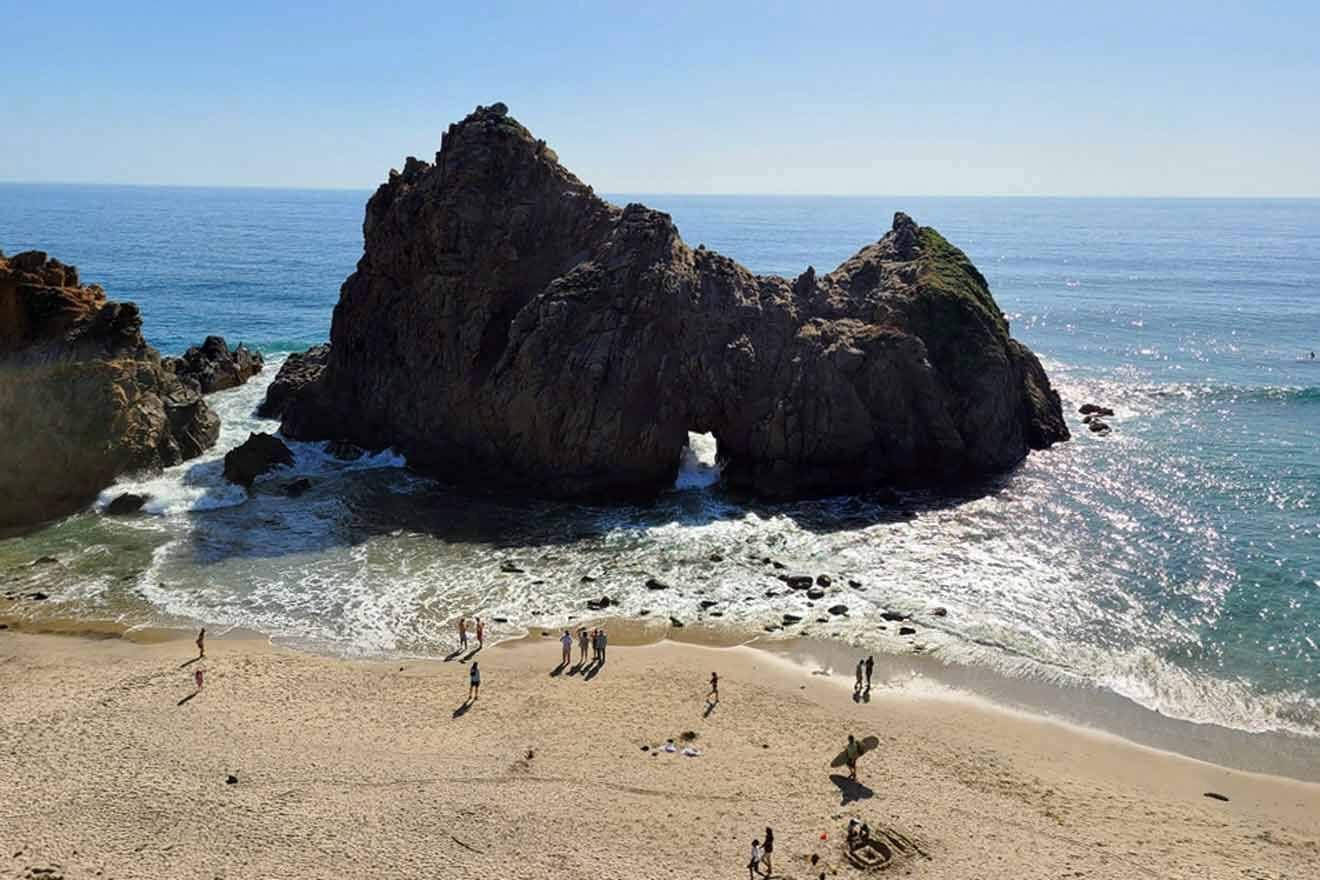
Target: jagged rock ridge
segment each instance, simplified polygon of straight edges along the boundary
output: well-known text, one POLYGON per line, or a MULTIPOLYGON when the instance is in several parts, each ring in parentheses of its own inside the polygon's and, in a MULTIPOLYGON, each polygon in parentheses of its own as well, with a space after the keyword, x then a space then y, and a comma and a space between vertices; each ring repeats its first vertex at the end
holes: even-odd
POLYGON ((366 209, 363 256, 340 292, 325 369, 285 392, 283 432, 293 438, 342 440, 373 448, 394 446, 417 468, 457 481, 495 481, 554 496, 657 492, 672 484, 688 430, 714 432, 728 485, 780 497, 858 491, 873 486, 942 484, 1007 469, 1028 453, 1068 437, 1057 396, 1033 353, 1014 340, 979 271, 938 233, 898 213, 888 234, 824 276, 809 268, 795 280, 756 275, 727 257, 683 243, 669 215, 635 204, 613 207, 559 164, 554 152, 496 105, 479 109, 446 132, 434 165, 412 158, 371 196, 366 209))
POLYGON ((220 421, 195 390, 182 385, 142 337, 140 313, 134 304, 108 301, 99 285, 80 285, 77 270, 36 250, 6 258, 0 253, 0 450, 0 531, 24 528, 73 512, 89 503, 122 472, 158 469, 196 456, 216 442, 220 421))

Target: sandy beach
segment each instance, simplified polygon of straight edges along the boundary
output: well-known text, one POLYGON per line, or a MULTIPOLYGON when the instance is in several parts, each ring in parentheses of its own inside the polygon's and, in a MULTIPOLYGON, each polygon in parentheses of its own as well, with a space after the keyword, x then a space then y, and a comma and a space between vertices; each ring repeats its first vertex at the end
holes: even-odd
POLYGON ((968 700, 925 696, 877 680, 868 701, 853 701, 849 672, 830 675, 762 650, 672 643, 610 646, 608 662, 593 674, 555 670, 561 647, 538 631, 527 639, 481 650, 482 695, 463 710, 469 668, 458 660, 373 662, 330 659, 274 647, 262 640, 213 640, 200 664, 189 640, 154 643, 0 632, 0 877, 348 877, 705 878, 746 876, 749 845, 769 824, 776 834, 774 877, 865 876, 844 859, 844 840, 850 816, 902 833, 921 849, 883 874, 928 878, 1180 877, 1304 878, 1320 876, 1320 785, 1231 770, 968 700), (858 785, 827 765, 849 733, 879 736, 881 747, 863 758, 858 785), (720 672, 721 701, 710 710, 705 700, 711 670, 720 672), (701 750, 698 758, 662 751, 668 739, 701 750), (192 673, 204 667, 207 684, 194 698, 192 673))

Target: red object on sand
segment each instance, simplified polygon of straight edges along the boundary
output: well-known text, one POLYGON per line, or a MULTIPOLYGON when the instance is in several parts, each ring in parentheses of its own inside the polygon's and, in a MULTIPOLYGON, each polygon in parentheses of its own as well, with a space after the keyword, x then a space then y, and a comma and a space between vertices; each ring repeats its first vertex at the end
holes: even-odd
POLYGON ((827 832, 823 832, 819 838, 823 841, 828 839, 828 834, 827 832))

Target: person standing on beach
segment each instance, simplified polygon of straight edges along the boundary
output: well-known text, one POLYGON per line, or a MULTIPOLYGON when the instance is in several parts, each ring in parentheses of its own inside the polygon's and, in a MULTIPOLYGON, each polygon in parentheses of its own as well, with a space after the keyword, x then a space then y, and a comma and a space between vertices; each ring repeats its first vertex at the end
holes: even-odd
POLYGON ((588 633, 585 627, 581 627, 578 632, 579 648, 579 666, 586 665, 588 650, 588 633))
POLYGON ((846 749, 847 764, 849 771, 849 778, 855 782, 857 779, 857 765, 861 752, 860 744, 855 739, 853 735, 849 733, 846 749))
POLYGON ((871 683, 874 665, 874 660, 873 655, 869 655, 865 663, 865 668, 866 688, 869 692, 871 688, 871 683))
POLYGON ((593 663, 599 659, 600 649, 600 633, 599 629, 593 629, 590 634, 591 650, 591 658, 593 663))
POLYGON ((606 657, 607 639, 606 630, 602 629, 599 632, 599 640, 598 657, 601 664, 605 662, 606 657))
POLYGON ((774 835, 771 827, 766 827, 763 849, 763 854, 764 874, 768 879, 772 872, 772 862, 774 842, 774 835))
POLYGON ((460 645, 460 651, 466 650, 468 645, 467 624, 465 617, 461 616, 458 622, 458 630, 460 645))
POLYGON ((196 643, 199 653, 198 659, 203 659, 205 656, 205 636, 206 632, 205 627, 202 627, 199 632, 196 643))
POLYGON ((754 839, 752 844, 750 860, 748 865, 749 875, 749 880, 754 880, 758 871, 763 856, 763 852, 759 840, 754 839))
POLYGON ((865 663, 864 659, 859 659, 856 669, 855 684, 855 693, 860 693, 863 686, 863 678, 865 670, 865 663))
POLYGON ((478 698, 481 679, 478 663, 474 661, 471 666, 469 675, 470 685, 468 700, 469 702, 474 701, 478 698))
POLYGON ((476 619, 476 640, 477 638, 479 648, 484 648, 485 624, 479 616, 476 619))
POLYGON ((718 681, 719 681, 717 672, 712 672, 710 680, 710 691, 707 697, 707 701, 713 704, 719 702, 718 681))
POLYGON ((562 665, 566 667, 571 663, 572 643, 572 637, 567 629, 565 629, 560 639, 562 647, 562 665))

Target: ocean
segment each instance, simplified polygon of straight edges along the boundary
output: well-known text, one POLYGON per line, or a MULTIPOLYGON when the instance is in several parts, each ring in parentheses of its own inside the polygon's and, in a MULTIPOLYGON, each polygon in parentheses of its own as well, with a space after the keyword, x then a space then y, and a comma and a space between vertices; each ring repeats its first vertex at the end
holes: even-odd
POLYGON ((891 658, 911 656, 913 641, 883 627, 882 610, 913 612, 926 675, 941 670, 1132 705, 1144 713, 1230 734, 1272 732, 1313 750, 1320 737, 1320 403, 1320 286, 1320 201, 612 196, 669 211, 689 244, 703 243, 762 273, 825 272, 886 231, 896 209, 940 230, 982 269, 1016 336, 1038 353, 1063 398, 1074 439, 957 498, 908 493, 896 505, 856 496, 790 504, 742 504, 720 493, 713 438, 694 435, 674 491, 646 505, 566 504, 452 489, 414 474, 391 452, 344 464, 314 444, 294 443, 295 468, 261 479, 250 495, 220 478, 220 456, 252 431, 278 427, 252 414, 285 354, 325 340, 339 286, 360 256, 365 191, 299 191, 0 184, 0 249, 10 254, 34 247, 79 267, 84 279, 142 307, 147 339, 168 355, 216 333, 266 352, 268 370, 245 387, 211 397, 225 427, 213 453, 160 475, 123 479, 97 505, 126 490, 149 492, 148 516, 113 520, 89 510, 29 535, 0 541, 0 578, 52 593, 39 612, 120 627, 207 625, 257 630, 309 649, 365 656, 447 654, 457 614, 481 613, 499 637, 585 615, 585 599, 609 594, 627 615, 669 616, 751 634, 796 613, 809 634, 891 658), (816 603, 785 591, 767 557, 794 571, 832 576, 834 594, 816 603), (1112 435, 1093 436, 1075 412, 1084 401, 1113 407, 1112 435), (313 490, 294 500, 280 490, 294 474, 311 477, 313 490), (649 575, 672 582, 671 591, 646 590, 649 575), (49 554, 60 566, 28 565, 49 554))

